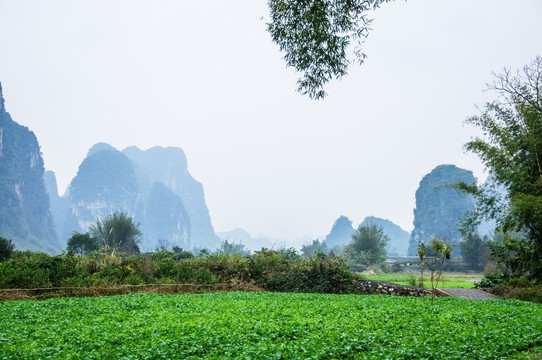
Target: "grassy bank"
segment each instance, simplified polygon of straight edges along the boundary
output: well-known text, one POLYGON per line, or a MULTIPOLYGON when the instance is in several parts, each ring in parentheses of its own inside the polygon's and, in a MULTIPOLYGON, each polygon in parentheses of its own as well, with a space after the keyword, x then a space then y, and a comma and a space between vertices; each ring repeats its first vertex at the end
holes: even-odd
MULTIPOLYGON (((444 278, 439 281, 439 287, 454 288, 474 288, 474 283, 485 276, 481 274, 451 273, 444 272, 444 278)), ((419 286, 421 278, 420 277, 420 272, 416 273, 396 273, 380 275, 364 275, 368 280, 383 281, 389 282, 402 285, 413 285, 413 280, 416 286, 419 286)), ((431 285, 429 278, 429 273, 425 272, 424 275, 424 283, 426 287, 430 287, 431 285)))

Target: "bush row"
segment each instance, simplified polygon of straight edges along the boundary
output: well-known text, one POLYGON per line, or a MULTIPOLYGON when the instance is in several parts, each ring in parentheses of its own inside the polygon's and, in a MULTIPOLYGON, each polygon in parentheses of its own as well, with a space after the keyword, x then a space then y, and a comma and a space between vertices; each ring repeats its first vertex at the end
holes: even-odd
POLYGON ((85 256, 70 253, 53 256, 41 253, 15 251, 10 259, 0 262, 0 289, 28 289, 58 287, 107 287, 123 285, 158 284, 193 284, 250 283, 270 291, 316 292, 323 293, 347 293, 352 291, 355 276, 341 257, 331 257, 321 254, 309 259, 302 258, 293 250, 272 251, 263 249, 252 255, 228 254, 216 254, 185 259, 180 259, 172 252, 164 251, 139 255, 126 256, 122 254, 112 255, 96 254, 85 256))

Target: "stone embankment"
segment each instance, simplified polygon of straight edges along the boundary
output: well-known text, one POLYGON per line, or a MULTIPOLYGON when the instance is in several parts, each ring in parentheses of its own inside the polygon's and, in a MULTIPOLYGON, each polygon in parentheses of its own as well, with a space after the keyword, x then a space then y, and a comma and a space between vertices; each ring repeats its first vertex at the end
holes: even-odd
MULTIPOLYGON (((423 289, 418 287, 409 286, 401 285, 378 281, 364 280, 359 280, 355 282, 355 292, 359 294, 380 294, 400 296, 431 296, 431 290, 426 288, 423 289)), ((436 296, 442 296, 442 294, 437 293, 436 296)))
MULTIPOLYGON (((431 289, 401 285, 378 281, 364 280, 357 280, 354 285, 354 292, 358 294, 368 295, 369 294, 380 294, 400 296, 431 296, 431 289)), ((435 296, 447 296, 458 297, 473 300, 495 300, 502 299, 496 296, 477 289, 437 288, 439 289, 435 289, 435 296)))

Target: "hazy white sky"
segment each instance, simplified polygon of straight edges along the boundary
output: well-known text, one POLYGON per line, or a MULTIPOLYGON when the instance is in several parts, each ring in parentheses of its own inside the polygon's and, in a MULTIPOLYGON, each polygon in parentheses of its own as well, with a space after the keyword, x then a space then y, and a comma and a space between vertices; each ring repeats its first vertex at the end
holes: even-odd
POLYGON ((373 30, 365 44, 366 64, 351 69, 349 76, 328 86, 329 98, 317 103, 296 93, 296 73, 286 68, 281 55, 264 28, 269 18, 265 0, 0 0, 0 76, 8 110, 16 121, 34 131, 40 143, 46 168, 55 171, 63 193, 92 144, 102 141, 121 149, 134 144, 143 149, 158 145, 182 147, 186 153, 191 174, 202 183, 216 232, 241 227, 251 233, 283 238, 326 235, 338 215, 347 215, 356 225, 369 215, 390 219, 407 230, 412 230, 414 194, 422 177, 439 164, 450 163, 473 171, 480 180, 486 178, 477 158, 463 153, 462 146, 477 130, 463 125, 463 119, 478 112, 475 108, 493 95, 482 91, 494 72, 506 67, 519 68, 542 53, 542 0, 415 0, 390 2, 375 12, 373 30))

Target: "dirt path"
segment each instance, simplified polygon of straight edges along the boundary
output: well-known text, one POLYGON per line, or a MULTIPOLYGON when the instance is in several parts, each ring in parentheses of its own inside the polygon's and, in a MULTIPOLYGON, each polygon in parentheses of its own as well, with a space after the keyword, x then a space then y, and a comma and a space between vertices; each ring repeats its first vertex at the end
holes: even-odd
POLYGON ((453 288, 438 288, 442 291, 448 295, 467 299, 474 300, 500 300, 501 298, 497 296, 487 293, 481 290, 475 289, 453 288))

